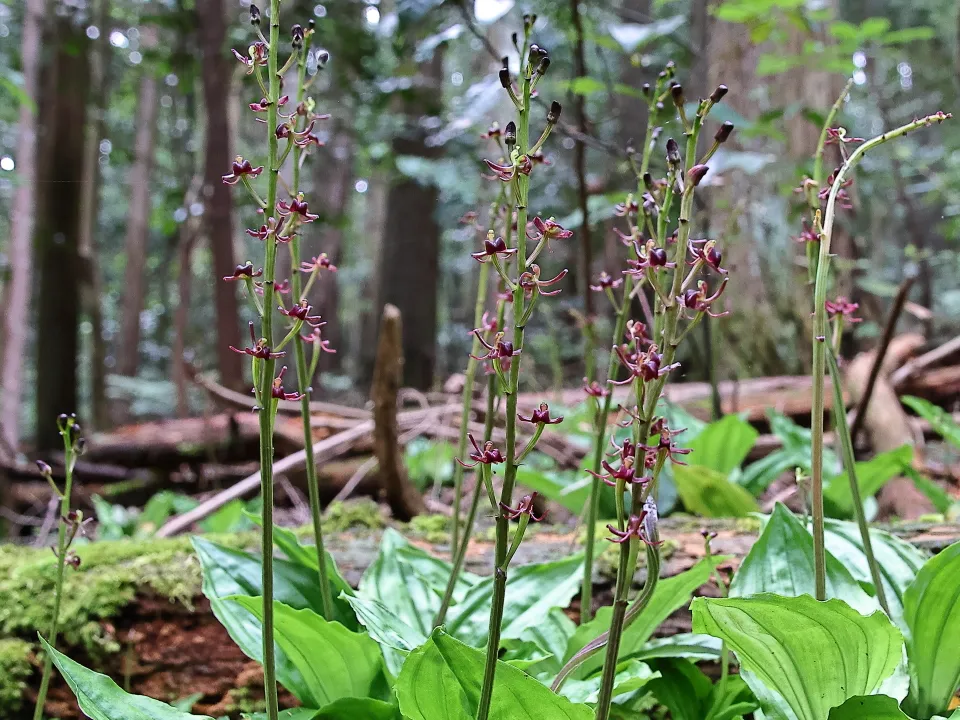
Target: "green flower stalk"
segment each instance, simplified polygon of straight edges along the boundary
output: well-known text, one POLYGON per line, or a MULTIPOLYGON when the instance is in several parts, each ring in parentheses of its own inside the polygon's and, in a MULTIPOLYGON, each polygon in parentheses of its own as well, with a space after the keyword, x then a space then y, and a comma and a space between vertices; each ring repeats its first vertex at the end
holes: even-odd
MULTIPOLYGON (((526 326, 541 295, 554 295, 558 291, 548 289, 562 279, 566 270, 549 280, 542 279, 540 267, 534 262, 550 240, 566 238, 572 234, 553 221, 534 218, 532 238, 538 243, 529 256, 527 249, 530 174, 539 150, 560 118, 560 103, 552 103, 546 119, 546 127, 537 142, 530 144, 531 93, 550 65, 548 53, 536 44, 528 44, 536 17, 524 16, 524 46, 521 52, 520 93, 515 91, 508 67, 500 71, 501 83, 517 109, 519 122, 506 125, 503 136, 504 144, 510 154, 506 164, 485 161, 495 177, 508 185, 517 213, 517 241, 515 247, 507 247, 504 242, 488 241, 482 253, 473 254, 476 259, 491 263, 503 280, 513 304, 513 327, 511 341, 499 333, 493 344, 482 342, 488 353, 478 359, 490 362, 503 388, 506 400, 504 475, 499 501, 494 508, 496 515, 496 539, 494 581, 484 673, 476 720, 487 720, 490 712, 500 641, 509 564, 512 556, 509 529, 511 519, 532 513, 533 497, 524 498, 516 509, 511 508, 518 464, 535 444, 538 434, 522 449, 518 448, 518 396, 521 361, 526 326), (517 276, 513 278, 509 271, 515 259, 517 276)), ((477 463, 489 464, 493 459, 491 442, 469 456, 477 463)), ((540 425, 549 422, 549 410, 534 415, 525 421, 540 425)), ((484 473, 486 481, 491 479, 488 468, 484 473)), ((491 501, 495 501, 490 484, 491 501)), ((517 544, 522 535, 518 529, 517 544)))
MULTIPOLYGON (((78 457, 83 451, 84 441, 80 434, 81 429, 73 415, 60 415, 57 420, 60 434, 63 440, 65 461, 65 482, 62 492, 53 480, 51 467, 42 461, 37 463, 41 473, 50 484, 56 496, 60 497, 60 513, 56 551, 57 567, 54 594, 54 605, 48 633, 48 642, 51 647, 56 648, 59 631, 60 608, 62 603, 64 579, 67 565, 78 569, 80 562, 80 558, 69 549, 73 541, 85 523, 81 512, 71 510, 71 500, 75 465, 78 457)), ((45 656, 42 674, 33 716, 34 720, 42 720, 53 667, 52 657, 49 653, 45 656)))
MULTIPOLYGON (((818 192, 818 196, 826 195, 826 204, 821 223, 818 211, 814 228, 819 240, 819 248, 814 287, 814 316, 812 346, 812 358, 813 398, 811 416, 812 440, 812 504, 815 574, 815 598, 826 601, 825 545, 824 530, 823 480, 824 394, 824 377, 827 371, 827 293, 830 280, 830 249, 838 201, 842 205, 847 202, 844 188, 849 185, 848 176, 869 151, 884 143, 913 131, 949 119, 952 115, 939 112, 906 124, 862 143, 828 179, 828 188, 818 192)), ((844 143, 844 133, 837 131, 838 141, 844 143)))
MULTIPOLYGON (((320 588, 324 617, 331 621, 335 616, 333 597, 327 571, 327 561, 322 532, 318 474, 313 449, 313 439, 310 420, 310 385, 322 346, 315 342, 313 360, 308 368, 305 345, 309 339, 298 335, 294 340, 294 348, 300 397, 309 502, 318 567, 318 580, 320 588)), ((294 125, 288 142, 293 145, 292 156, 291 193, 296 197, 300 188, 301 167, 306 149, 309 145, 312 101, 304 97, 308 85, 307 72, 307 61, 314 32, 312 19, 304 36, 304 44, 298 58, 296 109, 293 119, 294 125), (304 118, 305 129, 301 131, 299 127, 299 119, 304 118), (299 142, 295 139, 298 134, 304 138, 299 142)), ((300 236, 294 233, 289 245, 291 261, 291 285, 293 297, 298 299, 302 305, 306 300, 297 266, 300 258, 300 236)), ((311 283, 317 274, 317 268, 315 264, 309 268, 311 283)), ((320 59, 326 60, 326 53, 321 50, 320 59)))

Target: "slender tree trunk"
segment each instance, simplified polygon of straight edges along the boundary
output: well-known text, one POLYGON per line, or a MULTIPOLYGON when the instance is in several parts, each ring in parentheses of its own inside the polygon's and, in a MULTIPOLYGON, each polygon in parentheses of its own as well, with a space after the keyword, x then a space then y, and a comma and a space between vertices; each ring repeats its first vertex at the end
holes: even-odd
POLYGON ((23 360, 26 350, 30 311, 32 276, 32 251, 31 242, 34 225, 35 202, 37 197, 37 108, 39 104, 41 39, 45 0, 26 0, 22 42, 23 89, 30 101, 20 105, 18 148, 15 161, 19 184, 14 198, 11 215, 13 219, 9 250, 11 273, 9 285, 6 291, 2 335, 2 414, 0 418, 4 444, 15 450, 20 440, 21 406, 23 395, 23 360))
MULTIPOLYGON (((396 305, 403 317, 404 383, 425 390, 432 385, 436 356, 437 305, 437 288, 440 230, 435 217, 439 193, 437 188, 408 177, 398 177, 389 189, 378 270, 376 309, 388 304, 396 305)), ((402 111, 407 120, 405 132, 393 141, 394 155, 427 158, 438 158, 439 149, 428 146, 420 121, 421 117, 438 114, 444 53, 438 48, 431 59, 420 66, 415 96, 405 102, 402 111)))
POLYGON ((84 145, 84 179, 82 187, 79 251, 83 268, 83 283, 81 289, 81 308, 91 327, 89 340, 91 416, 87 422, 95 429, 102 430, 110 425, 106 394, 106 343, 103 336, 103 320, 100 299, 102 295, 102 278, 98 261, 95 236, 100 206, 100 182, 99 145, 104 127, 104 112, 107 96, 106 68, 109 59, 108 28, 110 13, 110 0, 99 0, 95 11, 96 22, 100 30, 100 35, 91 54, 91 100, 89 106, 90 117, 87 124, 84 145))
POLYGON ((207 117, 203 196, 205 204, 204 219, 212 253, 213 281, 215 285, 216 335, 218 366, 221 384, 239 391, 244 387, 242 357, 228 349, 230 345, 241 346, 237 295, 233 284, 223 282, 222 278, 233 274, 234 266, 232 200, 229 190, 221 181, 222 175, 228 172, 232 159, 228 101, 230 90, 230 71, 227 62, 224 0, 198 0, 199 38, 202 50, 202 81, 207 117))
MULTIPOLYGON (((140 317, 144 309, 147 284, 145 274, 151 204, 150 180, 153 164, 155 145, 155 130, 158 111, 158 93, 157 78, 145 67, 139 89, 136 133, 134 149, 134 162, 129 175, 130 209, 125 246, 126 263, 125 267, 120 340, 117 350, 117 372, 121 375, 136 376, 139 364, 140 317)), ((155 28, 144 28, 144 46, 155 44, 156 32, 155 28)))
POLYGON ((55 92, 41 103, 41 110, 47 122, 45 141, 48 146, 42 176, 56 192, 38 193, 36 246, 39 281, 36 405, 38 450, 51 450, 62 446, 55 420, 58 414, 74 412, 77 407, 77 375, 80 259, 79 252, 81 185, 83 178, 83 149, 89 75, 89 42, 82 26, 69 15, 57 16, 55 36, 51 45, 56 48, 53 64, 55 92))

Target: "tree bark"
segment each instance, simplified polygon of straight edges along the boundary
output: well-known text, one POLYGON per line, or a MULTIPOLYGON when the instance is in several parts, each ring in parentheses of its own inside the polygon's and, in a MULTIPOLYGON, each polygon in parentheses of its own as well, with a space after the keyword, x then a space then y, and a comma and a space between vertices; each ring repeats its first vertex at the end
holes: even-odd
POLYGON ((84 150, 84 179, 82 187, 79 250, 83 271, 83 282, 81 288, 81 308, 91 327, 89 335, 89 347, 91 414, 88 423, 93 429, 102 430, 108 427, 109 421, 106 393, 106 344, 103 334, 103 319, 100 301, 102 294, 102 278, 98 260, 95 235, 100 207, 100 182, 99 143, 103 133, 107 91, 106 72, 109 60, 108 27, 110 15, 110 0, 99 0, 95 12, 100 34, 91 54, 91 68, 89 118, 87 123, 84 150))
MULTIPOLYGON (((130 210, 125 244, 126 266, 125 270, 120 339, 117 349, 117 372, 121 375, 136 377, 139 364, 140 318, 145 305, 146 285, 145 269, 149 236, 149 224, 151 204, 150 179, 153 166, 156 122, 158 111, 158 93, 157 80, 149 68, 144 68, 140 83, 133 165, 129 176, 130 210)), ((148 27, 143 30, 144 47, 150 47, 156 44, 156 29, 148 27)))
POLYGON ((198 0, 199 37, 202 50, 202 81, 207 117, 204 180, 204 219, 213 261, 212 280, 215 284, 216 338, 218 365, 221 383, 239 391, 244 387, 242 358, 228 347, 241 346, 238 303, 233 284, 223 282, 222 278, 233 274, 234 266, 232 200, 228 187, 222 183, 221 176, 228 172, 232 159, 228 100, 230 91, 230 72, 227 62, 225 12, 223 0, 198 0))
MULTIPOLYGON (((437 294, 440 230, 435 216, 439 194, 438 189, 416 178, 396 177, 388 192, 386 217, 381 244, 376 287, 376 310, 389 303, 399 308, 405 320, 403 326, 404 384, 420 389, 428 389, 432 384, 436 358, 437 294)), ((394 157, 408 156, 426 160, 438 158, 441 149, 428 146, 421 120, 424 116, 433 116, 439 113, 443 58, 442 50, 438 48, 431 59, 421 64, 411 97, 403 103, 401 110, 406 120, 406 130, 393 141, 394 157)))
POLYGON ((57 48, 54 56, 51 81, 55 87, 53 95, 41 103, 42 116, 47 119, 45 165, 40 174, 57 191, 40 193, 38 197, 36 247, 39 276, 36 409, 38 450, 49 450, 63 447, 55 421, 57 414, 74 412, 77 408, 77 374, 80 267, 79 251, 81 187, 83 176, 83 150, 89 76, 89 42, 82 27, 69 14, 57 18, 53 46, 57 48))
POLYGON ((21 103, 19 116, 16 164, 19 185, 13 201, 11 216, 14 220, 12 224, 9 251, 11 274, 7 290, 2 335, 2 415, 0 419, 4 444, 13 449, 17 447, 20 437, 22 392, 23 386, 23 358, 26 352, 28 320, 30 313, 33 250, 31 246, 37 190, 37 108, 40 103, 40 59, 42 26, 46 0, 26 0, 22 42, 23 91, 30 101, 21 103))
POLYGON ((403 364, 402 349, 402 323, 400 310, 388 303, 383 310, 371 396, 374 418, 374 448, 387 501, 395 517, 402 521, 409 521, 412 517, 427 512, 422 496, 410 482, 407 474, 399 441, 397 414, 397 400, 403 364))

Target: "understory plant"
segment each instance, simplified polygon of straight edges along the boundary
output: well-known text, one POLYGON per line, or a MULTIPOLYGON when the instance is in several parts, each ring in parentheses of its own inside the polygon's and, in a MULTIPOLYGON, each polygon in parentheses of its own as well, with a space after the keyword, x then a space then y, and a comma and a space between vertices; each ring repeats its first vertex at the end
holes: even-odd
MULTIPOLYGON (((499 77, 517 118, 487 132, 503 155, 486 163, 499 187, 473 258, 480 264, 473 347, 464 394, 459 463, 477 475, 465 520, 458 518, 465 477, 458 473, 453 563, 437 558, 387 528, 377 555, 353 589, 324 548, 315 468, 308 454, 313 543, 302 544, 296 532, 272 525, 272 431, 279 401, 300 401, 309 449, 309 386, 319 352, 328 351, 306 296, 321 271, 333 270, 325 256, 298 265, 299 231, 314 219, 300 188, 300 169, 320 118, 307 94, 314 66, 327 61, 325 53, 311 50, 312 28, 292 27, 290 56, 280 66, 279 0, 272 0, 269 38, 260 34, 260 11, 250 8, 258 39, 240 59, 264 95, 249 108, 266 126, 270 150, 262 168, 240 158, 224 181, 245 185, 264 221, 248 233, 266 243, 264 268, 241 264, 229 281, 243 281, 262 324, 249 349, 262 434, 262 547, 257 554, 198 536, 192 539, 211 609, 241 651, 264 667, 264 712, 249 715, 257 720, 646 720, 658 705, 675 720, 733 720, 750 716, 788 720, 925 720, 946 715, 960 679, 960 542, 931 557, 886 532, 823 516, 814 493, 814 531, 781 504, 763 518, 761 535, 731 578, 725 556, 714 552, 726 539, 707 528, 702 560, 680 573, 661 579, 664 562, 657 498, 668 466, 681 484, 703 473, 733 473, 757 435, 735 416, 698 429, 688 447, 681 446, 679 421, 660 401, 682 341, 701 321, 714 316, 728 278, 716 240, 695 237, 694 197, 708 172, 708 163, 734 127, 720 123, 708 148, 698 147, 706 120, 728 90, 721 85, 707 98, 689 104, 671 66, 641 91, 650 104, 650 119, 636 171, 639 188, 618 207, 627 259, 616 274, 602 273, 593 287, 611 300, 616 317, 608 375, 584 385, 594 403, 587 553, 527 565, 514 562, 530 523, 542 519, 534 492, 515 501, 521 466, 530 459, 548 426, 561 422, 545 403, 526 409, 519 404, 526 329, 543 296, 555 295, 567 271, 540 273, 545 250, 571 232, 529 211, 531 180, 541 173, 543 145, 560 120, 560 104, 549 105, 541 134, 531 143, 537 85, 551 64, 548 52, 533 41, 533 15, 516 41, 518 74, 506 58, 499 77), (575 624, 564 612, 579 591, 582 605, 591 605, 595 531, 602 500, 613 500, 608 539, 616 546, 614 601, 575 624), (496 521, 493 572, 484 578, 463 568, 474 520, 486 501, 496 521), (693 600, 693 633, 655 638, 657 628, 713 578, 719 597, 693 600), (483 367, 487 380, 485 424, 480 438, 469 427, 475 375, 483 367), (300 390, 287 393, 276 364, 293 347, 300 390), (305 275, 281 282, 275 277, 279 245, 289 247, 292 269, 305 275), (684 137, 660 141, 668 107, 684 137), (641 293, 652 311, 644 323, 630 315, 641 293), (277 306, 289 325, 276 345, 272 317, 277 306), (279 712, 278 683, 294 697, 296 706, 279 712), (719 681, 714 683, 698 662, 720 662, 719 681), (498 283, 496 310, 484 312, 491 282, 498 283), (289 181, 279 175, 288 158, 293 163, 289 181), (499 400, 504 408, 503 429, 496 427, 499 400), (291 95, 284 94, 282 80, 297 83, 291 95), (265 198, 255 183, 267 172, 265 198), (643 571, 643 586, 634 594, 634 577, 643 571), (607 426, 616 400, 616 427, 607 426)), ((211 720, 204 715, 122 690, 112 679, 82 666, 56 650, 57 611, 44 650, 93 720, 211 720)), ((826 287, 834 209, 849 170, 877 140, 864 143, 833 176, 823 217, 812 216, 819 253, 816 278, 820 408, 826 359, 826 287)), ((63 512, 67 519, 77 428, 69 418, 64 425, 68 470, 63 512)), ((60 591, 74 526, 64 523, 58 541, 57 587, 60 591)), ((813 474, 823 460, 822 415, 810 438, 813 474)), ((946 116, 931 116, 883 137, 893 137, 946 116)), ((760 486, 771 476, 747 471, 740 478, 760 486)), ((842 332, 842 307, 830 342, 836 345, 842 332)), ((852 448, 842 452, 853 482, 852 448)))

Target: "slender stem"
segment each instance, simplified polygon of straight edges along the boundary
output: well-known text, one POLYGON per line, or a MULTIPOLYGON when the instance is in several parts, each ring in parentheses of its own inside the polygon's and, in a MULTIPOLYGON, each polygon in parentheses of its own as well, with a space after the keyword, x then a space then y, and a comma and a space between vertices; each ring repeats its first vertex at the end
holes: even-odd
MULTIPOLYGON (((581 624, 588 622, 592 616, 593 586, 593 570, 595 554, 596 526, 599 520, 599 506, 602 487, 600 479, 594 477, 591 483, 586 522, 586 539, 584 551, 584 572, 581 590, 581 609, 580 618, 581 624)), ((605 398, 596 416, 594 425, 595 439, 592 471, 596 473, 600 471, 607 439, 607 423, 612 404, 612 391, 605 398)), ((633 290, 633 275, 626 275, 623 284, 623 299, 617 310, 614 332, 611 345, 619 343, 624 334, 631 304, 631 294, 633 290)), ((641 164, 638 173, 638 195, 642 194, 643 175, 648 171, 653 145, 652 140, 656 119, 655 106, 651 105, 649 112, 642 153, 641 164)), ((615 354, 611 352, 609 357, 606 378, 608 388, 610 380, 616 380, 619 363, 615 354)))
POLYGON ((849 480, 854 512, 861 537, 864 551, 870 571, 872 581, 876 589, 876 595, 880 606, 889 617, 890 611, 882 581, 882 577, 873 551, 870 533, 864 510, 856 472, 856 465, 852 437, 845 414, 842 387, 842 380, 834 351, 832 347, 827 354, 827 360, 833 391, 833 411, 835 430, 841 446, 843 462, 849 480))
MULTIPOLYGON (((327 560, 321 522, 321 510, 318 475, 313 449, 313 438, 310 420, 311 373, 307 362, 305 342, 299 336, 293 339, 299 391, 302 393, 301 409, 309 502, 316 551, 319 583, 324 617, 331 621, 335 616, 334 602, 328 575, 327 560)), ((291 257, 291 286, 293 297, 299 300, 306 297, 297 267, 300 256, 300 237, 295 231, 289 245, 291 257)), ((298 108, 304 100, 306 81, 306 62, 313 33, 306 33, 304 50, 298 54, 298 64, 296 105, 298 108)), ((302 148, 294 144, 291 177, 291 192, 295 194, 300 191, 302 148)))
POLYGON ((811 420, 812 436, 812 503, 816 599, 826 600, 823 488, 824 381, 826 366, 826 339, 827 328, 825 303, 829 281, 830 248, 836 209, 837 196, 847 175, 852 171, 868 151, 886 142, 936 122, 941 122, 951 116, 941 112, 915 121, 866 141, 856 149, 838 170, 829 194, 824 214, 815 282, 814 299, 814 317, 812 347, 813 353, 812 362, 813 396, 811 420))
MULTIPOLYGON (((273 532, 273 513, 274 491, 273 464, 274 455, 273 438, 274 406, 271 390, 275 369, 275 359, 267 358, 262 361, 258 381, 261 400, 259 413, 260 434, 262 514, 262 559, 263 619, 262 628, 264 680, 267 720, 277 720, 279 712, 277 689, 274 635, 273 532)), ((266 125, 269 151, 267 162, 267 196, 263 219, 276 218, 277 189, 279 172, 277 127, 280 80, 278 73, 278 57, 280 49, 280 0, 271 0, 268 65, 268 108, 266 125)), ((265 243, 265 257, 263 281, 263 312, 261 336, 268 347, 272 347, 273 339, 274 295, 277 242, 269 237, 265 243)))
MULTIPOLYGON (((475 379, 478 362, 474 357, 479 355, 481 347, 479 338, 474 334, 470 357, 467 364, 462 395, 462 405, 461 420, 457 451, 457 457, 463 458, 466 454, 467 442, 475 379)), ((462 501, 464 468, 457 462, 454 472, 455 497, 453 506, 451 551, 454 559, 460 554, 460 506, 462 501)), ((490 269, 490 263, 481 263, 473 321, 473 328, 481 327, 488 288, 490 269)), ((473 521, 470 517, 465 524, 472 528, 473 521)), ((447 585, 453 585, 457 579, 453 578, 447 585)), ((442 623, 443 618, 441 613, 438 624, 442 623)))
MULTIPOLYGON (((60 516, 58 524, 57 569, 54 593, 54 606, 48 638, 51 647, 56 648, 59 630, 59 620, 66 564, 67 544, 67 519, 70 514, 74 464, 75 458, 70 425, 63 431, 65 454, 65 482, 64 491, 61 496, 60 516)), ((42 720, 44 708, 52 673, 52 656, 48 653, 45 658, 42 676, 32 720, 42 720)))
MULTIPOLYGON (((506 589, 509 520, 501 508, 497 513, 494 587, 490 616, 483 685, 478 705, 477 720, 487 720, 491 706, 499 647, 506 589)), ((506 460, 500 502, 505 507, 511 506, 517 467, 516 429, 519 376, 522 355, 515 355, 511 361, 509 381, 506 391, 506 460)), ((526 231, 528 210, 529 176, 518 173, 515 179, 517 206, 517 258, 518 274, 526 266, 526 231)), ((531 101, 531 69, 529 65, 523 73, 522 88, 522 107, 519 113, 519 126, 517 136, 517 152, 522 156, 529 146, 529 133, 531 101)), ((517 286, 513 293, 514 316, 513 343, 515 351, 522 351, 524 342, 524 292, 517 286)))

